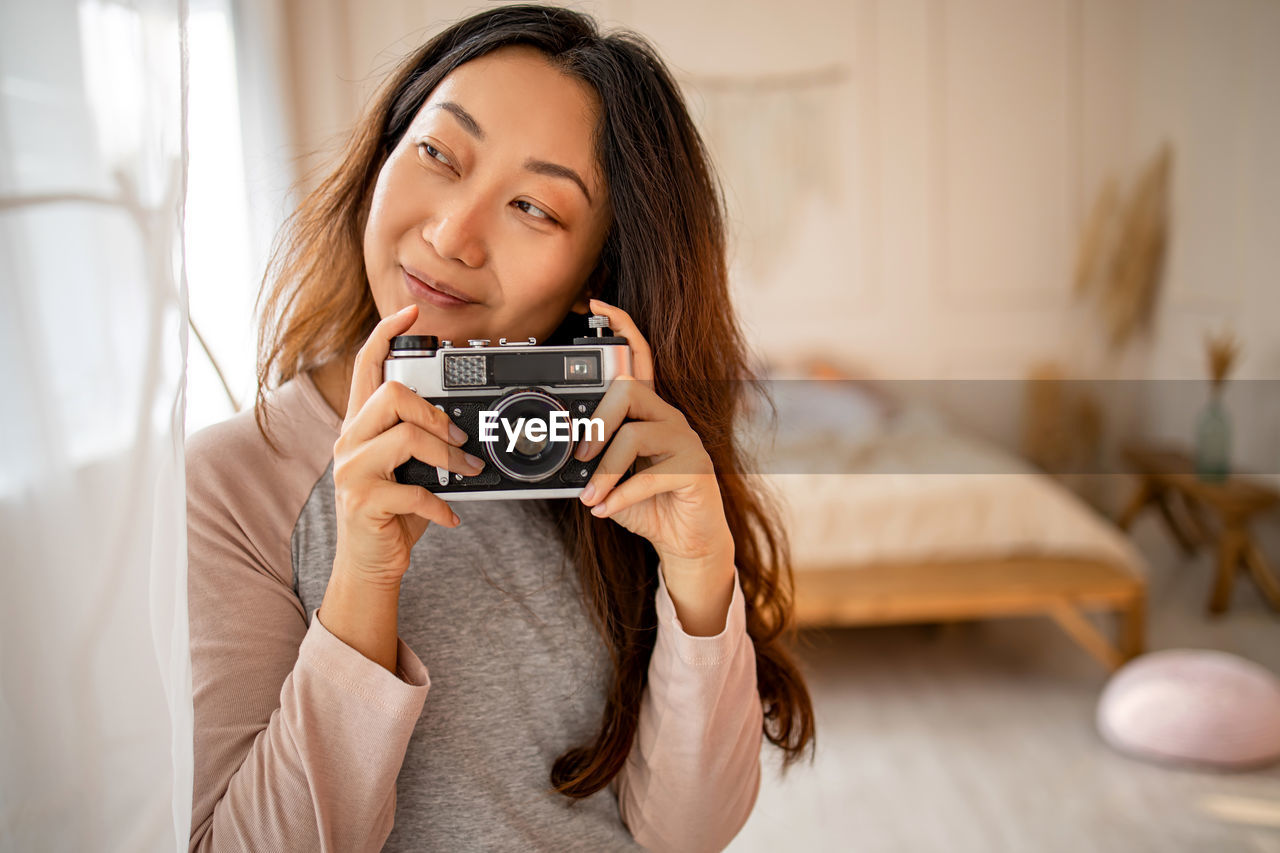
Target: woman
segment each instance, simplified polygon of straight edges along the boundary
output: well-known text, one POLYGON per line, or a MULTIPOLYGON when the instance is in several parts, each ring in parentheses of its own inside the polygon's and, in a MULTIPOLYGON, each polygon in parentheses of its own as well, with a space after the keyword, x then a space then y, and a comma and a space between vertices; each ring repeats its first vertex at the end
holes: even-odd
POLYGON ((264 285, 256 417, 239 416, 194 436, 188 446, 191 641, 196 723, 192 849, 720 849, 741 829, 756 799, 761 735, 783 748, 788 765, 812 744, 813 718, 804 682, 778 643, 789 617, 788 574, 776 521, 747 483, 732 427, 746 370, 743 343, 728 305, 720 200, 701 144, 670 75, 643 41, 627 35, 600 36, 589 18, 560 8, 504 7, 461 21, 425 45, 395 72, 352 137, 342 162, 291 218, 264 285), (579 500, 464 502, 453 508, 426 490, 396 483, 392 470, 410 457, 470 475, 484 464, 458 449, 467 437, 439 411, 398 383, 381 381, 381 365, 394 335, 429 333, 444 339, 563 339, 587 312, 603 313, 631 349, 634 375, 614 382, 598 407, 607 439, 580 445, 578 458, 602 460, 579 500))

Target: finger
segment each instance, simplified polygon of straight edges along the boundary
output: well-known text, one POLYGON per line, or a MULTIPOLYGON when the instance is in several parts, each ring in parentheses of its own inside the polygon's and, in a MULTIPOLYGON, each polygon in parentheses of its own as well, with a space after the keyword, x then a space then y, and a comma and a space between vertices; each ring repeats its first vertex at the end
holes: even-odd
POLYGON ((683 414, 656 394, 649 385, 636 381, 630 376, 621 376, 615 378, 590 417, 603 421, 603 438, 581 441, 575 451, 574 457, 582 462, 595 457, 627 418, 638 421, 667 421, 686 424, 683 414))
POLYGON ((692 448, 688 437, 693 434, 669 422, 656 422, 634 421, 621 426, 580 497, 584 504, 595 505, 605 500, 618 481, 626 474, 639 456, 654 457, 656 462, 660 462, 692 448))
POLYGON ((614 488, 604 501, 596 502, 591 511, 596 517, 607 518, 648 498, 695 484, 700 475, 690 472, 680 459, 672 458, 636 474, 614 488))
POLYGON ((466 433, 454 424, 445 412, 427 401, 398 381, 390 380, 381 384, 368 399, 362 409, 350 417, 339 439, 339 443, 353 447, 372 439, 401 422, 411 423, 452 445, 460 446, 466 442, 466 433))
POLYGON ((391 339, 408 331, 418 317, 418 305, 412 304, 381 320, 358 352, 354 362, 352 380, 347 409, 348 419, 361 410, 368 399, 383 382, 383 364, 388 354, 391 339))
POLYGON ((610 321, 609 327, 615 334, 626 339, 632 354, 632 371, 635 377, 646 383, 652 384, 654 375, 652 354, 649 345, 630 316, 622 309, 597 299, 591 299, 589 303, 592 311, 608 317, 610 321))
POLYGON ((396 468, 413 458, 433 467, 442 467, 452 472, 472 476, 480 472, 484 465, 482 460, 442 441, 414 424, 401 422, 370 441, 366 442, 343 460, 344 477, 361 476, 392 480, 396 468))
POLYGON ((390 515, 413 515, 445 527, 456 527, 461 521, 445 501, 422 486, 385 482, 374 485, 370 492, 368 505, 375 513, 380 512, 390 515))

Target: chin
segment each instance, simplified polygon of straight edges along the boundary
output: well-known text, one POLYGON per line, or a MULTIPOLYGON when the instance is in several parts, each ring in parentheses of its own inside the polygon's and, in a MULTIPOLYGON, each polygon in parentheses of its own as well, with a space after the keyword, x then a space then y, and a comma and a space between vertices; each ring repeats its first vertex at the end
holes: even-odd
POLYGON ((497 338, 477 328, 472 324, 460 324, 450 318, 443 318, 433 312, 429 306, 420 306, 418 319, 406 334, 417 335, 433 335, 442 340, 450 340, 456 345, 465 345, 468 339, 492 337, 496 344, 497 338))

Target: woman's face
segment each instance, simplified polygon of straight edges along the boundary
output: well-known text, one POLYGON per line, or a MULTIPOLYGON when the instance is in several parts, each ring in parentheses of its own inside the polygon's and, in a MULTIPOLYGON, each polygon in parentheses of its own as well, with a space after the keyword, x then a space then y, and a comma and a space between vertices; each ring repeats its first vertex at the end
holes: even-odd
POLYGON ((611 217, 606 187, 598 167, 593 139, 599 111, 593 89, 553 68, 539 51, 526 47, 506 47, 464 64, 448 75, 425 103, 377 176, 363 243, 365 265, 377 309, 383 318, 414 302, 420 311, 410 334, 434 334, 459 344, 475 338, 524 340, 528 336, 545 339, 571 309, 586 312, 584 284, 599 255, 611 217))

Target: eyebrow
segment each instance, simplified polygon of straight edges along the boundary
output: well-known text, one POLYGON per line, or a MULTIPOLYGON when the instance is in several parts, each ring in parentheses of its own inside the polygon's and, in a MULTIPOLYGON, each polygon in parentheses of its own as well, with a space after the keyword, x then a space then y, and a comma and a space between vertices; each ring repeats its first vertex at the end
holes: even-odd
POLYGON ((433 109, 442 109, 453 115, 467 132, 478 140, 484 141, 485 135, 475 118, 459 104, 449 101, 445 101, 434 105, 433 109))
MULTIPOLYGON (((558 164, 529 157, 523 165, 526 170, 546 176, 564 178, 572 181, 579 187, 589 204, 593 203, 590 192, 581 176, 574 169, 558 164)), ((444 101, 434 105, 432 109, 442 109, 454 116, 464 130, 476 139, 482 141, 486 138, 484 132, 472 115, 458 103, 450 101, 444 101)))
POLYGON ((575 170, 565 166, 531 158, 525 161, 524 165, 526 169, 535 173, 553 177, 567 178, 575 183, 581 190, 590 205, 592 201, 591 196, 583 180, 575 170))

